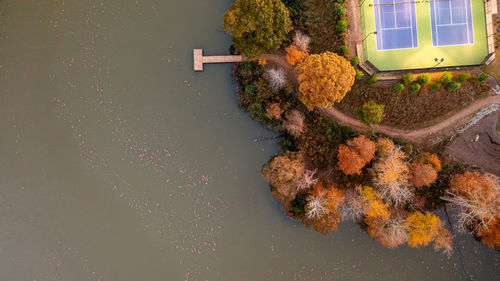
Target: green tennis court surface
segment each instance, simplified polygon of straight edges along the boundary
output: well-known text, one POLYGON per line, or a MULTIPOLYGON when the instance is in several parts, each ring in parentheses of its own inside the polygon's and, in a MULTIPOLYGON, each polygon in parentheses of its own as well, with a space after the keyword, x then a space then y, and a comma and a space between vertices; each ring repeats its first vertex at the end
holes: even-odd
POLYGON ((439 67, 463 66, 480 64, 488 54, 485 13, 485 9, 483 0, 390 0, 364 0, 361 7, 361 21, 363 32, 363 42, 364 58, 382 71, 439 67))

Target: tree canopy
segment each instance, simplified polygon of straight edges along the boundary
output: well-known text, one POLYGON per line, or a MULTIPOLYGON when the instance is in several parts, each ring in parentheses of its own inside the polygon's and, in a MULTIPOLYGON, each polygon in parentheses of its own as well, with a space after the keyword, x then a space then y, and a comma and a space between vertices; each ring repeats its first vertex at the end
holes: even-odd
POLYGON ((291 29, 291 22, 288 10, 280 0, 238 0, 230 6, 230 10, 224 15, 223 24, 224 28, 233 38, 234 47, 242 52, 246 57, 251 58, 278 48, 291 29))
POLYGON ((345 58, 331 52, 311 55, 304 60, 304 62, 297 67, 298 76, 298 80, 300 84, 298 97, 306 106, 309 110, 313 110, 315 106, 325 108, 331 107, 336 102, 340 102, 351 88, 354 82, 355 70, 345 58))

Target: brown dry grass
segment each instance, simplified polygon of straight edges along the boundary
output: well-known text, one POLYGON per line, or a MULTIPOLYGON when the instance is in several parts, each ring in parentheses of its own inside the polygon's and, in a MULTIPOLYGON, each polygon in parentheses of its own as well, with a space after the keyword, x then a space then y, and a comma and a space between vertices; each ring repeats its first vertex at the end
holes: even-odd
POLYGON ((481 84, 473 79, 470 79, 463 83, 461 88, 455 92, 448 92, 443 88, 438 91, 430 91, 427 87, 423 87, 420 92, 413 94, 406 89, 400 93, 396 93, 392 90, 393 84, 385 83, 379 86, 369 86, 363 82, 357 82, 346 96, 341 103, 335 105, 335 107, 349 114, 355 115, 356 110, 368 101, 372 100, 379 104, 383 104, 385 108, 384 118, 381 124, 403 128, 411 129, 423 127, 441 119, 465 107, 480 98, 488 95, 489 87, 485 84, 481 84))

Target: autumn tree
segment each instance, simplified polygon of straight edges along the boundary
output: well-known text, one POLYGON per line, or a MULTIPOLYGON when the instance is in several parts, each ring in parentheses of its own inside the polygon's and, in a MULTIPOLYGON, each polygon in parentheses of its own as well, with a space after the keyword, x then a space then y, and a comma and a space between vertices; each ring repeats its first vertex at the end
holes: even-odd
POLYGON ((270 68, 266 70, 266 76, 268 79, 269 83, 271 87, 275 92, 286 87, 288 82, 283 68, 270 68))
POLYGON ((342 191, 334 187, 325 188, 322 183, 320 183, 315 185, 307 199, 306 212, 306 216, 312 224, 313 228, 317 231, 325 235, 332 231, 336 230, 341 216, 339 208, 344 202, 344 195, 342 191))
POLYGON ((336 102, 340 102, 351 88, 354 82, 355 70, 347 60, 343 57, 331 52, 327 52, 320 54, 314 54, 307 57, 296 69, 298 73, 298 80, 300 84, 299 89, 298 97, 306 106, 310 111, 317 107, 329 108, 336 102))
POLYGON ((379 158, 377 162, 374 163, 373 168, 375 172, 373 181, 382 196, 396 207, 405 205, 407 203, 414 197, 413 191, 408 186, 408 176, 409 170, 406 161, 406 156, 399 146, 395 146, 388 154, 379 158))
POLYGON ((305 170, 305 166, 302 157, 299 153, 292 153, 290 152, 284 155, 273 157, 275 158, 262 168, 262 173, 264 177, 271 185, 273 189, 272 192, 276 199, 282 202, 293 200, 297 192, 297 182, 303 174, 305 170))
POLYGON ((364 214, 363 204, 363 200, 360 195, 358 189, 349 189, 344 192, 345 196, 344 204, 340 207, 341 217, 343 221, 350 220, 357 222, 361 220, 364 214))
POLYGON ((387 220, 390 216, 389 206, 384 202, 382 196, 379 195, 374 188, 367 186, 363 187, 358 187, 357 189, 363 201, 363 209, 365 216, 365 223, 375 219, 378 220, 387 220))
POLYGON ((451 234, 443 226, 443 224, 439 217, 431 213, 423 213, 418 211, 409 215, 406 220, 406 224, 409 232, 408 237, 408 244, 409 246, 417 248, 421 246, 426 246, 430 243, 434 241, 438 241, 437 249, 442 249, 444 244, 449 243, 445 241, 451 241, 451 234))
POLYGON ((296 110, 292 110, 286 115, 286 119, 283 122, 283 126, 288 133, 293 136, 297 137, 301 135, 305 129, 304 116, 300 111, 296 110))
POLYGON ((411 164, 410 169, 410 176, 409 181, 413 186, 417 187, 421 187, 429 185, 435 181, 441 168, 441 163, 438 157, 434 154, 425 153, 418 156, 415 161, 411 164))
POLYGON ((303 174, 301 178, 299 178, 296 184, 297 184, 297 191, 302 191, 310 189, 310 188, 318 183, 318 179, 315 175, 316 171, 306 169, 303 174))
POLYGON ((377 151, 378 155, 382 157, 390 155, 395 148, 395 144, 389 139, 384 138, 381 138, 377 139, 377 151))
POLYGON ((289 17, 289 12, 281 0, 238 0, 231 5, 229 11, 224 15, 223 24, 224 28, 233 38, 233 43, 236 49, 240 50, 246 57, 252 58, 278 48, 291 29, 291 21, 289 17))
POLYGON ((298 31, 295 32, 295 35, 293 39, 293 45, 297 46, 298 49, 304 52, 309 52, 309 45, 311 40, 310 37, 298 30, 298 31))
POLYGON ((286 57, 287 62, 291 65, 294 66, 301 63, 306 59, 309 54, 305 51, 300 50, 297 46, 293 45, 291 45, 285 49, 287 54, 286 57))
POLYGON ((460 210, 459 217, 459 224, 463 230, 468 229, 475 235, 482 237, 489 237, 487 241, 489 245, 500 245, 500 240, 490 239, 495 236, 498 231, 500 216, 500 205, 498 199, 500 188, 500 179, 490 174, 484 174, 476 171, 474 172, 466 172, 463 174, 458 174, 453 176, 450 181, 450 190, 447 196, 441 198, 449 202, 460 210))
POLYGON ((270 119, 274 119, 279 120, 281 119, 281 115, 283 112, 283 110, 281 108, 279 103, 271 103, 273 104, 269 104, 266 108, 266 116, 270 119))
POLYGON ((406 225, 406 221, 407 213, 402 209, 395 209, 391 211, 390 216, 386 219, 373 219, 368 221, 369 223, 367 230, 370 236, 371 236, 378 241, 383 245, 388 248, 395 248, 407 242, 408 240, 408 226, 406 225))
POLYGON ((375 154, 376 148, 376 144, 365 136, 361 135, 348 141, 346 145, 341 145, 339 148, 338 158, 339 160, 339 169, 347 175, 356 174, 360 174, 362 168, 372 160, 375 154))

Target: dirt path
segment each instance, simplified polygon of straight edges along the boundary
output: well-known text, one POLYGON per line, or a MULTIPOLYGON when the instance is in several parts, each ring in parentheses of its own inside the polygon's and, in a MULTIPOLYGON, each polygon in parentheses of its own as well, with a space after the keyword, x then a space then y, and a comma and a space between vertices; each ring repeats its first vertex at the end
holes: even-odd
MULTIPOLYGON (((384 134, 391 137, 400 138, 412 142, 422 142, 429 137, 436 135, 450 129, 462 125, 464 119, 486 107, 492 104, 500 104, 500 95, 494 95, 478 100, 450 117, 435 124, 427 127, 413 130, 406 130, 383 125, 375 125, 370 128, 362 123, 357 119, 346 114, 333 107, 331 108, 317 108, 316 110, 325 116, 351 128, 361 131, 372 131, 384 134)), ((297 74, 292 66, 288 64, 284 58, 277 55, 265 54, 256 59, 264 59, 278 65, 284 69, 289 80, 298 88, 299 84, 297 78, 297 74)))

